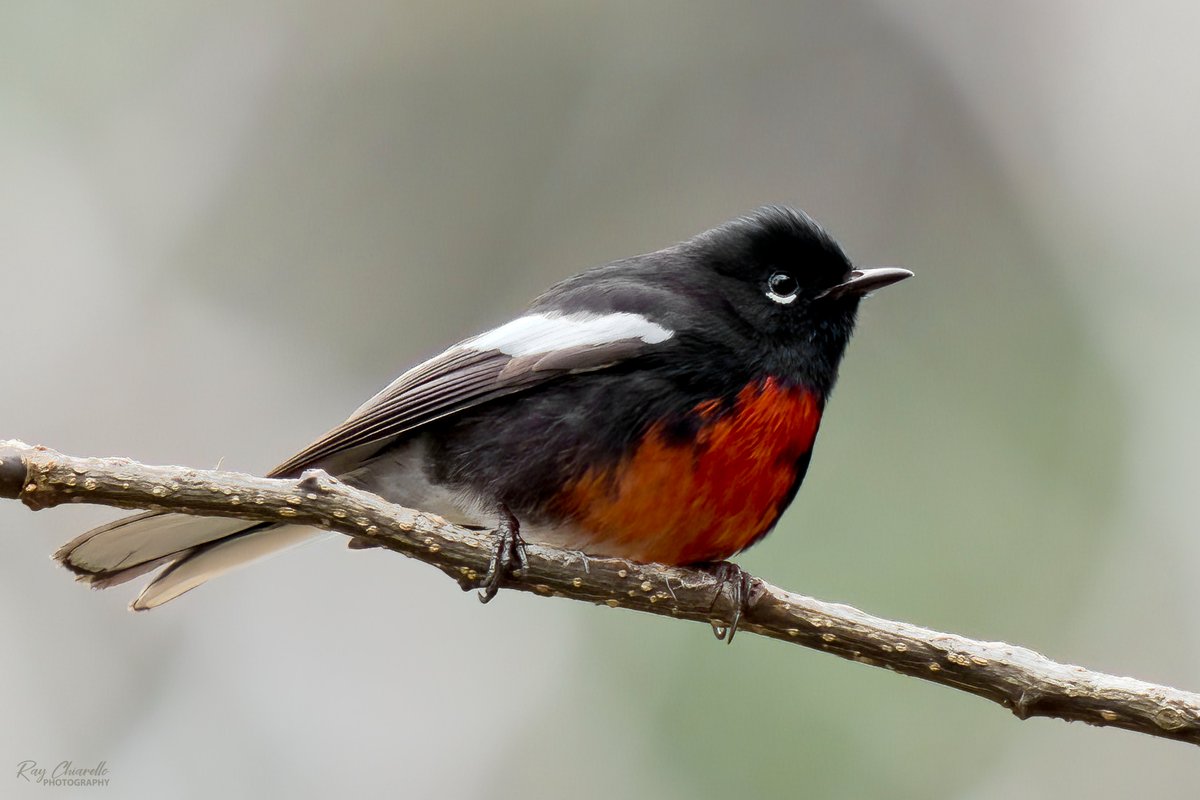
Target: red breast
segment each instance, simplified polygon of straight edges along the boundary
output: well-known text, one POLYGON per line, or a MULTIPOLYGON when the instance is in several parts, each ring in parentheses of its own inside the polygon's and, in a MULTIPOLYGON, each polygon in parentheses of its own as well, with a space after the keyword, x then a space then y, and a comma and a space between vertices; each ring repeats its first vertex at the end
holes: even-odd
POLYGON ((703 401, 692 409, 702 422, 694 439, 682 442, 667 439, 662 424, 652 426, 631 453, 611 468, 590 470, 560 493, 558 505, 592 541, 586 551, 672 565, 724 560, 748 546, 772 528, 796 484, 801 458, 810 451, 820 422, 822 404, 817 393, 802 388, 781 386, 775 379, 769 378, 744 387, 730 408, 722 410, 720 400, 703 401))

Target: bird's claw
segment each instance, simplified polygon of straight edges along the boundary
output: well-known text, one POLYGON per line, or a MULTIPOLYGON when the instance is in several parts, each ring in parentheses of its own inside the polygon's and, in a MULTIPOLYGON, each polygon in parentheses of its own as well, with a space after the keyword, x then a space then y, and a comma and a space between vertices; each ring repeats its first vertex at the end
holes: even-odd
POLYGON ((479 602, 486 603, 495 597, 505 578, 526 567, 528 559, 524 540, 521 538, 519 522, 506 506, 501 505, 499 509, 500 520, 496 530, 496 546, 489 564, 487 572, 480 585, 479 602))
POLYGON ((714 609, 727 588, 732 612, 730 621, 724 625, 712 622, 712 628, 716 639, 731 643, 742 619, 749 611, 754 602, 754 582, 758 579, 732 562, 722 561, 712 565, 711 572, 717 580, 717 585, 710 611, 714 609))

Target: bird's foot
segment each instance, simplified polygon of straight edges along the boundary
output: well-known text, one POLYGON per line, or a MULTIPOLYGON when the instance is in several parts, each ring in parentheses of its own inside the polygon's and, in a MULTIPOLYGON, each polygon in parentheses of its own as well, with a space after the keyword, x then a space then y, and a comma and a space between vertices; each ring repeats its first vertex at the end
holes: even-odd
POLYGON ((497 542, 487 572, 480 586, 479 597, 480 602, 487 603, 496 595, 504 580, 518 570, 526 567, 527 559, 525 543, 521 537, 519 522, 507 507, 502 504, 499 507, 499 523, 496 530, 497 542))
POLYGON ((722 561, 711 564, 708 570, 717 580, 717 585, 710 611, 714 609, 728 590, 729 603, 732 609, 730 620, 727 624, 711 623, 716 638, 731 643, 742 619, 757 599, 755 595, 755 583, 758 579, 732 562, 722 561))

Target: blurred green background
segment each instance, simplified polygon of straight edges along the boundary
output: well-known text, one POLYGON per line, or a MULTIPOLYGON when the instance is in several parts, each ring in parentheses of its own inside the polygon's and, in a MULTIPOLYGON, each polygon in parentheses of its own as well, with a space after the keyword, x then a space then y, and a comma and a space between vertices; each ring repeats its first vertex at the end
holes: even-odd
MULTIPOLYGON (((1195 528, 1200 262, 1200 53, 1193 42, 1200 11, 1193 3, 1028 2, 552 3, 0 3, 0 294, 7 328, 0 433, 77 453, 261 471, 309 441, 411 363, 512 314, 547 284, 587 266, 666 245, 765 202, 793 203, 821 219, 859 263, 907 265, 918 277, 867 302, 803 490, 776 533, 740 560, 752 572, 794 590, 931 627, 1030 646, 1060 660, 1200 690, 1200 539, 1195 528)), ((747 635, 726 649, 704 627, 507 593, 485 609, 426 566, 325 541, 234 575, 150 615, 124 613, 132 590, 88 594, 46 558, 59 543, 115 513, 83 506, 36 514, 0 503, 0 707, 0 797, 55 794, 11 779, 18 761, 109 763, 112 797, 441 796, 958 798, 1188 796, 1200 782, 1200 760, 1187 745, 1048 720, 1023 721, 968 695, 747 635)))

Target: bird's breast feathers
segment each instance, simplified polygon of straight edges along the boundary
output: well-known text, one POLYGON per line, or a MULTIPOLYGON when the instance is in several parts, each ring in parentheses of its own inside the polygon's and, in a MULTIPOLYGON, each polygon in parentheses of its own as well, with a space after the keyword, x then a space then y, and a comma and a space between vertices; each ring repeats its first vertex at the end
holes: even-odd
POLYGON ((555 502, 566 523, 558 530, 557 542, 598 554, 616 554, 640 560, 668 563, 690 563, 722 560, 747 547, 772 528, 801 481, 820 422, 822 402, 814 392, 769 378, 746 386, 730 405, 718 400, 703 401, 692 410, 698 424, 695 435, 676 440, 662 424, 651 425, 631 452, 612 465, 591 468, 565 487, 555 502))

